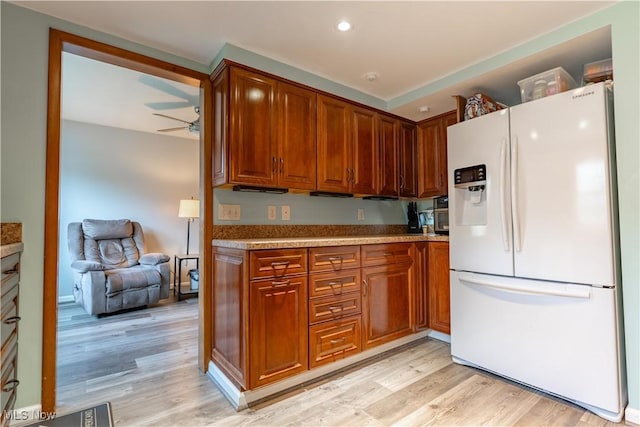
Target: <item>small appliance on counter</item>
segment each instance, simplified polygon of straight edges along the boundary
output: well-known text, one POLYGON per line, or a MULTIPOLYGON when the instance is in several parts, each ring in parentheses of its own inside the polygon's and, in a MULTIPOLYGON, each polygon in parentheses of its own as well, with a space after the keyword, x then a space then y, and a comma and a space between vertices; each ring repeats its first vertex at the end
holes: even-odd
POLYGON ((408 220, 407 233, 422 233, 422 225, 420 222, 420 218, 418 213, 417 202, 409 202, 407 216, 408 220))
POLYGON ((434 232, 437 234, 449 235, 449 225, 448 202, 448 196, 441 196, 433 199, 433 203, 434 211, 433 209, 434 223, 434 232))

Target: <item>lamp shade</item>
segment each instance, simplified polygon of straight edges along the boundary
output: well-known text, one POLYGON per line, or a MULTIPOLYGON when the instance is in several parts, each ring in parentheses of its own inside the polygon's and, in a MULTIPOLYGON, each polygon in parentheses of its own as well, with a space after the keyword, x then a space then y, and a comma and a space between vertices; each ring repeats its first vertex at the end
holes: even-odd
POLYGON ((182 218, 199 218, 199 200, 189 199, 180 200, 178 216, 182 218))

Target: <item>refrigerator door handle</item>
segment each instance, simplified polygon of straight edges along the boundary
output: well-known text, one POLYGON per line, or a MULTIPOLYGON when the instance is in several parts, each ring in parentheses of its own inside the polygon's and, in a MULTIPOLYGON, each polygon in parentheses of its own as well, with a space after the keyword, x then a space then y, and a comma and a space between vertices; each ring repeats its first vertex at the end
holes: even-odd
POLYGON ((507 138, 503 138, 501 145, 500 160, 500 207, 502 231, 503 246, 505 252, 510 252, 510 244, 511 240, 510 229, 508 225, 508 217, 509 213, 506 199, 507 191, 507 183, 506 179, 508 163, 507 150, 507 138))
POLYGON ((521 243, 520 226, 517 194, 518 182, 518 140, 517 136, 512 136, 511 157, 511 204, 513 216, 513 224, 514 246, 515 251, 520 252, 521 250, 521 243))
POLYGON ((560 285, 556 286, 552 289, 521 284, 517 285, 504 283, 485 278, 479 278, 468 274, 460 273, 458 277, 459 281, 473 285, 489 288, 511 293, 530 295, 540 295, 555 296, 573 298, 589 299, 591 295, 591 290, 589 286, 577 286, 571 289, 567 289, 560 285))

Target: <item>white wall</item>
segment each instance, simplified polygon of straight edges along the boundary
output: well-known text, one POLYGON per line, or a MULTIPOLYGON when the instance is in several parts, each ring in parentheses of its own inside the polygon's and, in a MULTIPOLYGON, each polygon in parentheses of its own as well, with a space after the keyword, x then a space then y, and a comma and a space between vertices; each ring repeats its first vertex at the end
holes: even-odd
MULTIPOLYGON (((199 140, 160 135, 64 120, 62 124, 60 182, 59 296, 72 296, 72 274, 67 246, 67 227, 70 222, 81 221, 86 218, 101 219, 116 219, 125 218, 140 222, 145 234, 147 252, 162 252, 172 256, 177 253, 184 253, 186 249, 186 219, 177 216, 180 199, 197 198, 199 189, 199 140)), ((198 222, 193 222, 189 252, 198 252, 198 222)))

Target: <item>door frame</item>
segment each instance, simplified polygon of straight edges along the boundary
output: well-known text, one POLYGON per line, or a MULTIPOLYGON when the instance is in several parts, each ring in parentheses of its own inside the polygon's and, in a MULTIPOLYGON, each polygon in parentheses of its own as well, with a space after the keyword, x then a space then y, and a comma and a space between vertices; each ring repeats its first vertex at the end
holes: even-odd
POLYGON ((200 186, 199 190, 201 217, 199 234, 200 240, 200 269, 198 339, 198 366, 203 372, 207 372, 212 346, 212 316, 210 271, 211 244, 213 223, 212 165, 211 161, 212 115, 212 85, 208 75, 147 56, 51 28, 49 34, 47 127, 45 187, 43 301, 41 401, 41 410, 45 412, 55 412, 56 398, 56 374, 58 278, 59 200, 61 117, 61 99, 62 53, 67 52, 200 88, 201 129, 200 136, 200 186))

